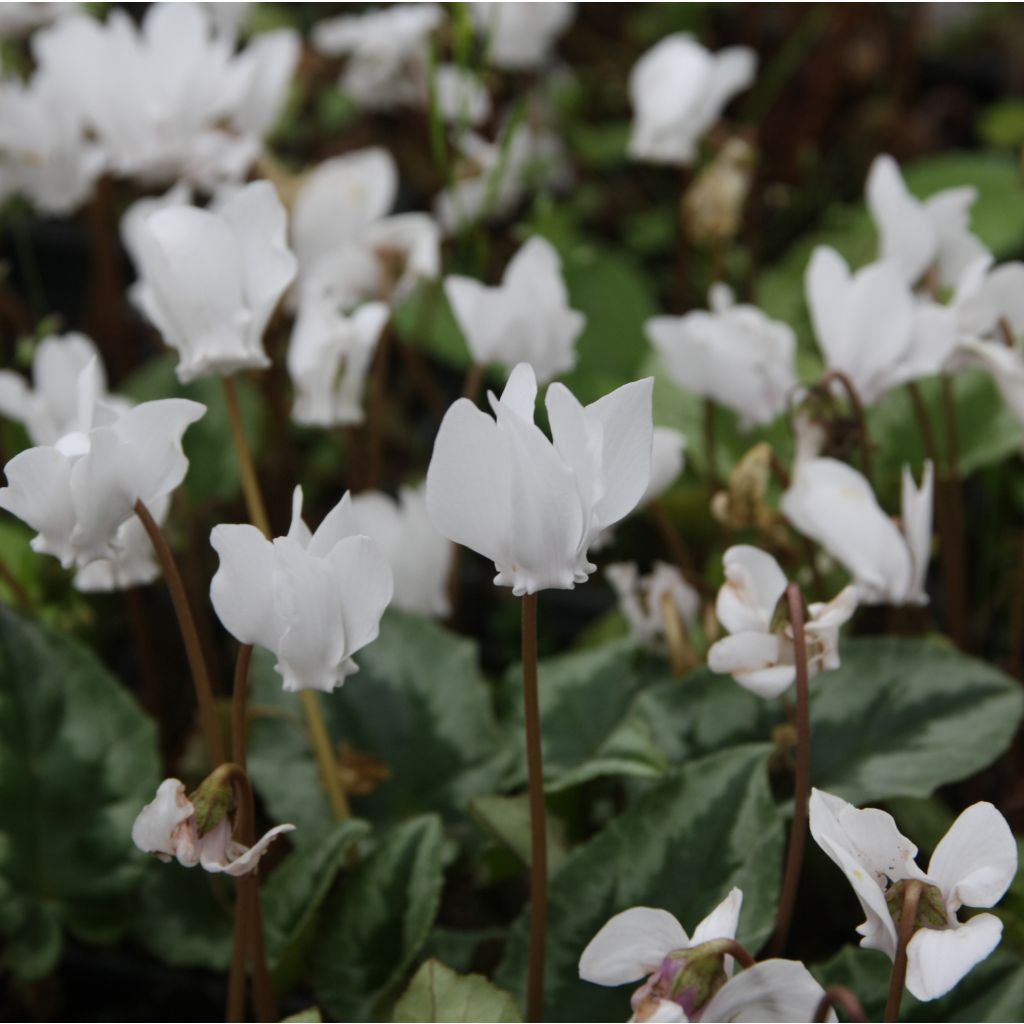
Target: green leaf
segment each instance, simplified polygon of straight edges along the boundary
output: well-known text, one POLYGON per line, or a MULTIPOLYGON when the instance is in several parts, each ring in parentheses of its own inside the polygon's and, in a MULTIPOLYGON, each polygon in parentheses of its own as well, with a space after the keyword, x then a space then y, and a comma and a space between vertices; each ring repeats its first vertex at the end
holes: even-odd
POLYGON ((1014 149, 1024 145, 1024 100, 1014 98, 999 101, 986 108, 980 119, 979 132, 982 138, 987 144, 997 148, 1014 149))
POLYGON ((322 1016, 318 1007, 314 1006, 284 1018, 284 1024, 321 1024, 322 1020, 322 1016))
POLYGON ((353 846, 369 832, 369 826, 363 822, 351 819, 337 824, 318 841, 297 848, 264 884, 262 897, 266 940, 275 986, 280 991, 286 991, 299 981, 308 967, 309 957, 323 904, 339 872, 345 865, 353 846))
POLYGON ((459 975, 434 958, 425 962, 416 973, 406 991, 395 1006, 393 1019, 396 1024, 413 1024, 417 1022, 505 1022, 518 1022, 522 1020, 512 996, 494 985, 480 974, 459 975))
MULTIPOLYGON (((478 669, 476 645, 427 619, 390 610, 383 619, 380 637, 356 656, 361 670, 333 694, 319 695, 332 738, 380 761, 389 773, 374 795, 352 798, 357 814, 373 820, 392 820, 429 809, 462 816, 472 796, 494 791, 498 772, 494 757, 499 734, 486 683, 478 669)), ((296 695, 284 693, 270 657, 258 651, 253 663, 253 691, 249 770, 274 819, 296 823, 296 842, 306 842, 332 820, 308 745, 302 713, 296 695)))
MULTIPOLYGON (((531 835, 529 801, 527 794, 516 796, 485 796, 474 799, 470 805, 470 812, 473 818, 495 838, 509 849, 528 867, 531 861, 531 835)), ((564 861, 568 851, 564 830, 556 819, 549 814, 546 832, 548 870, 553 875, 564 861)))
MULTIPOLYGON (((662 781, 591 840, 574 850, 550 884, 545 1020, 619 1021, 629 1013, 628 989, 610 990, 580 981, 577 971, 579 958, 586 945, 611 916, 635 905, 661 907, 673 913, 690 931, 737 885, 745 892, 738 938, 754 951, 771 932, 781 871, 784 824, 769 791, 766 763, 770 748, 760 744, 736 747, 690 763, 676 775, 662 781)), ((496 980, 521 996, 524 991, 528 951, 528 909, 513 927, 508 953, 496 980)))
POLYGON ((130 828, 140 808, 153 797, 159 778, 154 726, 91 652, 61 633, 36 624, 0 607, 0 889, 11 897, 0 916, 0 925, 5 935, 4 963, 25 977, 39 977, 52 969, 60 950, 60 929, 67 928, 86 941, 111 941, 123 934, 133 910, 133 896, 144 870, 160 868, 131 846, 130 828))
POLYGON ((439 818, 428 814, 398 825, 385 834, 366 858, 325 903, 313 960, 315 993, 330 1015, 338 1020, 371 1020, 375 1005, 398 985, 429 935, 439 904, 442 885, 442 835, 439 818))
POLYGON ((842 666, 812 681, 812 778, 815 785, 859 805, 895 796, 926 797, 940 786, 968 777, 993 762, 1009 745, 1020 722, 1024 704, 1019 684, 987 663, 971 658, 938 641, 890 637, 842 641, 842 666))

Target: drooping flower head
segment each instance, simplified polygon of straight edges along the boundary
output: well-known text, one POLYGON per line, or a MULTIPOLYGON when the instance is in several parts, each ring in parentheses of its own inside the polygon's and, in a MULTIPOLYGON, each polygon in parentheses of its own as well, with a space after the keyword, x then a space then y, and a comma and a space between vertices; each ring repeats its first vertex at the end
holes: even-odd
POLYGON ((621 610, 627 621, 631 635, 638 643, 656 650, 664 649, 666 642, 666 619, 665 604, 670 601, 674 612, 688 628, 693 626, 700 609, 700 598, 698 593, 685 579, 677 567, 657 561, 649 574, 641 576, 635 562, 607 564, 604 573, 616 594, 621 610))

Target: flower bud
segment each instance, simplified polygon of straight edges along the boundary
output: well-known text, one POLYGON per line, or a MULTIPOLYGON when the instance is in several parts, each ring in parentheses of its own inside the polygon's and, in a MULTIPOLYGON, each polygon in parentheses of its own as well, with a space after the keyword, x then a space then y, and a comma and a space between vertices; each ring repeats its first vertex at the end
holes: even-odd
MULTIPOLYGON (((934 885, 914 880, 920 889, 919 903, 914 923, 914 931, 922 928, 945 929, 949 924, 945 901, 939 888, 934 885)), ((885 895, 890 914, 898 927, 902 918, 908 880, 900 880, 888 888, 885 895)))

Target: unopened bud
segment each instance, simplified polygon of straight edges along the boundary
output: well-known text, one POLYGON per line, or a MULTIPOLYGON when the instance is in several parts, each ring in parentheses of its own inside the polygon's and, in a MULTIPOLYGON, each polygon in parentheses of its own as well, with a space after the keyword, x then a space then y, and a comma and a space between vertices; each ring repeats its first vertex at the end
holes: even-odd
POLYGON ((671 999, 682 1007, 688 1018, 698 1011, 724 986, 728 979, 725 970, 724 959, 731 944, 730 940, 714 940, 679 952, 679 956, 685 958, 685 964, 676 976, 671 991, 671 999))
POLYGON ((233 765, 227 764, 219 767, 206 778, 188 798, 194 808, 194 815, 198 837, 202 837, 215 828, 231 810, 234 802, 234 792, 231 772, 225 769, 234 769, 233 765))

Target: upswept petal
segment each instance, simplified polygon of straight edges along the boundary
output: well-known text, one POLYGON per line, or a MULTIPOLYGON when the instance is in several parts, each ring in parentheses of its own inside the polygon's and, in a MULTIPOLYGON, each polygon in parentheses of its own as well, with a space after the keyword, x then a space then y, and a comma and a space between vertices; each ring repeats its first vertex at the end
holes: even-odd
POLYGON ((334 549, 338 543, 344 539, 353 537, 363 532, 359 528, 349 492, 345 492, 343 496, 325 517, 310 539, 307 547, 310 554, 319 558, 327 557, 334 549))
POLYGON ((672 951, 689 947, 690 942, 684 929, 675 917, 665 910, 645 907, 635 907, 613 916, 598 932, 583 951, 579 964, 579 976, 583 980, 603 985, 614 986, 638 980, 655 971, 665 956, 672 951))
POLYGON ((734 545, 725 552, 723 559, 726 583, 719 591, 716 603, 716 613, 719 620, 730 633, 739 633, 747 631, 766 632, 770 630, 776 606, 786 590, 787 580, 776 560, 770 554, 750 545, 734 545))
POLYGON ((848 265, 838 252, 828 246, 818 246, 814 250, 805 272, 805 294, 815 336, 828 366, 844 364, 850 355, 846 343, 846 329, 843 319, 848 304, 847 297, 852 281, 848 265))
POLYGON ((274 574, 274 551, 272 543, 257 528, 247 524, 218 525, 211 531, 210 542, 220 559, 220 565, 211 582, 210 595, 215 612, 223 625, 240 642, 275 649, 284 631, 285 625, 275 609, 273 584, 274 574))
POLYGON ((988 957, 1000 943, 1003 927, 1002 922, 994 915, 985 913, 973 917, 961 926, 942 930, 922 928, 915 932, 907 947, 908 963, 905 987, 918 999, 928 1001, 939 998, 952 990, 973 967, 988 957))
POLYGON ((501 359, 502 340, 508 321, 500 304, 488 301, 492 289, 472 278, 449 274, 444 280, 444 290, 453 314, 465 338, 469 349, 475 363, 483 366, 497 362, 501 359))
POLYGON ((690 946, 696 946, 717 939, 734 939, 743 902, 743 893, 739 888, 733 887, 722 902, 711 911, 696 927, 690 939, 690 946))
MULTIPOLYGON (((537 393, 537 382, 535 372, 529 363, 521 362, 513 368, 500 397, 500 403, 529 424, 534 424, 537 393)), ((493 396, 489 396, 492 406, 494 402, 493 396)))
POLYGON ((909 192, 896 162, 890 155, 882 154, 875 158, 870 169, 866 186, 867 205, 880 235, 880 250, 882 257, 896 260, 909 284, 918 281, 936 257, 938 246, 938 234, 923 204, 909 192))
POLYGON ((930 460, 925 463, 920 488, 916 487, 908 466, 902 468, 902 531, 907 543, 914 573, 905 599, 925 604, 928 600, 925 583, 931 553, 934 479, 933 465, 930 460))
POLYGON ((366 535, 346 537, 335 544, 327 559, 338 586, 347 655, 351 655, 375 639, 378 635, 380 618, 392 599, 394 588, 392 571, 381 549, 366 535))
MULTIPOLYGON (((825 992, 802 963, 790 960, 772 959, 763 961, 733 977, 704 1007, 701 1016, 703 1023, 743 1021, 784 1022, 813 1020, 825 992)), ((836 1021, 835 1013, 830 1013, 828 1020, 836 1021)))

